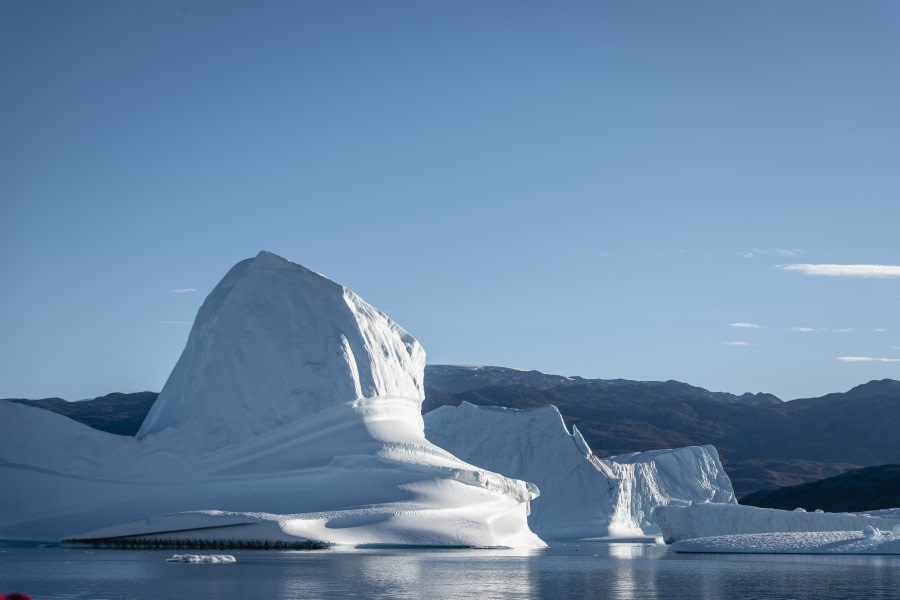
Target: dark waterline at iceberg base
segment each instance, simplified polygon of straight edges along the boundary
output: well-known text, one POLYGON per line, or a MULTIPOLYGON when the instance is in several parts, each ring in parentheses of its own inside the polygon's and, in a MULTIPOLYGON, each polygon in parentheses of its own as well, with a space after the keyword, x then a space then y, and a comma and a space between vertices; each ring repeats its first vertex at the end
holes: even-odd
POLYGON ((437 598, 462 599, 599 598, 622 599, 686 598, 699 599, 744 598, 896 598, 900 589, 900 556, 686 555, 673 553, 663 546, 575 542, 554 544, 542 550, 457 550, 247 551, 234 553, 236 564, 190 564, 165 562, 172 552, 67 549, 63 548, 0 548, 0 593, 19 591, 40 599, 84 599, 137 600, 167 598, 261 598, 277 600, 336 598, 437 598))

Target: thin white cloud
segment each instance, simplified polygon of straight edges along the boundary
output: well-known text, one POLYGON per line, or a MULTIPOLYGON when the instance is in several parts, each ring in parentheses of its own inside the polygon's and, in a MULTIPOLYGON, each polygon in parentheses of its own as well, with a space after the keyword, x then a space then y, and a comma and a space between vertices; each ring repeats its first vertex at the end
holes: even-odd
POLYGON ((176 325, 193 325, 193 322, 179 321, 154 321, 155 324, 176 325))
POLYGON ((856 329, 854 328, 840 328, 831 330, 835 333, 848 333, 856 331, 856 329))
POLYGON ((757 324, 746 322, 736 322, 730 324, 730 327, 740 328, 755 329, 759 329, 763 327, 757 324))
POLYGON ((837 360, 845 362, 849 362, 853 363, 860 362, 878 362, 889 363, 900 362, 900 358, 871 357, 855 356, 843 356, 841 357, 837 357, 837 360))
POLYGON ((788 271, 798 272, 805 275, 816 276, 868 278, 900 278, 900 266, 896 265, 861 264, 789 264, 787 265, 778 265, 777 268, 788 271))
POLYGON ((803 327, 797 326, 799 327, 792 327, 789 331, 795 332, 806 333, 819 331, 818 329, 814 328, 807 327, 803 327))
POLYGON ((740 256, 747 259, 752 259, 761 256, 766 256, 772 254, 782 257, 797 257, 803 254, 802 250, 794 248, 777 248, 773 250, 769 250, 757 248, 751 248, 751 249, 740 252, 740 256))
POLYGON ((767 250, 755 248, 750 249, 742 252, 739 254, 744 258, 748 259, 752 259, 758 256, 763 256, 768 254, 767 250))
POLYGON ((175 294, 183 294, 196 292, 198 290, 195 288, 178 288, 170 290, 166 293, 175 294))
POLYGON ((803 254, 802 250, 796 249, 795 248, 789 249, 777 248, 775 252, 778 256, 787 257, 795 257, 799 256, 803 254))
POLYGON ((877 328, 872 330, 874 331, 872 332, 879 333, 886 333, 888 330, 885 328, 877 328))
POLYGON ((747 342, 743 341, 727 341, 729 342, 724 342, 724 344, 729 346, 736 347, 747 347, 751 345, 747 342))

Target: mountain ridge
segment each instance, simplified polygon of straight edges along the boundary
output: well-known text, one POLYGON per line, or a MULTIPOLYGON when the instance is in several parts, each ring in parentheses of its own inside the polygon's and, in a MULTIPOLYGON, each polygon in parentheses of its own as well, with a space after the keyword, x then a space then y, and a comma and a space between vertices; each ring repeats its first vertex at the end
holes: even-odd
POLYGON ((854 470, 832 477, 798 485, 757 491, 746 496, 741 500, 741 504, 766 508, 790 510, 800 507, 810 510, 820 509, 826 512, 853 512, 895 508, 900 505, 900 464, 868 467, 854 470))

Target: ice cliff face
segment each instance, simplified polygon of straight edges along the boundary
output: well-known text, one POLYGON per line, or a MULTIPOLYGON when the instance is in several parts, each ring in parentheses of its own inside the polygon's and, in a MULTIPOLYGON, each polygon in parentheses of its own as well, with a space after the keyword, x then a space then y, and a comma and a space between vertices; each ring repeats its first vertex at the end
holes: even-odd
POLYGON ((608 466, 620 482, 616 518, 635 524, 646 533, 660 533, 659 519, 656 511, 658 507, 711 503, 736 505, 737 501, 730 481, 722 466, 715 448, 710 445, 650 451, 609 457, 595 460, 608 466))
POLYGON ((264 251, 255 258, 238 263, 207 298, 199 312, 184 351, 136 439, 110 435, 33 407, 0 402, 0 539, 54 540, 59 538, 157 540, 253 544, 323 543, 531 547, 543 544, 527 527, 528 504, 538 494, 534 486, 467 464, 425 439, 421 414, 424 350, 409 334, 349 290, 309 270, 264 251))
POLYGON ((526 410, 474 406, 465 402, 457 407, 444 406, 425 414, 426 437, 469 462, 502 474, 536 483, 542 495, 532 503, 529 525, 544 539, 571 539, 591 537, 621 537, 656 534, 660 531, 652 511, 659 506, 712 502, 736 503, 733 491, 713 446, 652 451, 602 459, 597 458, 576 428, 570 433, 555 406, 526 410))

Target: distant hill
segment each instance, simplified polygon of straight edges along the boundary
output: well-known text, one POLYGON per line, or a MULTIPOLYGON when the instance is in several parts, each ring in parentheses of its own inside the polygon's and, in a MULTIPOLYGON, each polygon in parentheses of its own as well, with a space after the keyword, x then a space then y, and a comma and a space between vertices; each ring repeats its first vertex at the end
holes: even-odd
MULTIPOLYGON (((893 380, 872 381, 842 393, 785 402, 770 394, 734 394, 710 391, 677 381, 652 382, 588 379, 489 366, 479 367, 428 365, 425 374, 426 396, 422 412, 467 401, 475 405, 526 408, 555 404, 569 424, 576 424, 598 456, 693 445, 715 444, 739 497, 758 490, 810 482, 863 467, 900 463, 900 437, 895 434, 900 419, 900 382, 893 380)), ((91 400, 69 402, 56 398, 41 400, 13 400, 52 410, 90 426, 121 435, 135 435, 157 395, 151 391, 134 394, 112 394, 91 400)))
MULTIPOLYGON (((527 371, 502 367, 486 366, 427 365, 425 371, 425 388, 437 392, 456 393, 495 386, 521 386, 544 390, 555 388, 590 385, 597 389, 611 390, 617 393, 627 394, 635 392, 669 398, 674 396, 709 399, 731 404, 776 405, 783 403, 775 395, 762 393, 756 394, 746 393, 740 396, 729 393, 710 391, 673 380, 663 382, 651 381, 646 382, 621 379, 608 380, 545 374, 535 370, 527 371)), ((424 413, 432 408, 430 404, 422 408, 424 413)))
POLYGON ((89 400, 69 402, 59 398, 50 398, 38 400, 12 399, 6 400, 42 408, 63 415, 96 429, 119 435, 132 436, 136 434, 148 412, 158 396, 157 392, 139 392, 129 394, 115 393, 89 400))
POLYGON ((757 491, 743 498, 740 504, 769 508, 776 508, 790 510, 800 507, 810 510, 820 509, 826 512, 856 512, 900 507, 900 465, 894 464, 857 469, 834 477, 799 485, 757 491))
POLYGON ((534 370, 527 371, 503 367, 489 366, 425 365, 425 386, 436 391, 455 393, 491 386, 520 385, 544 390, 563 385, 570 385, 589 381, 580 377, 570 377, 547 374, 534 370))

